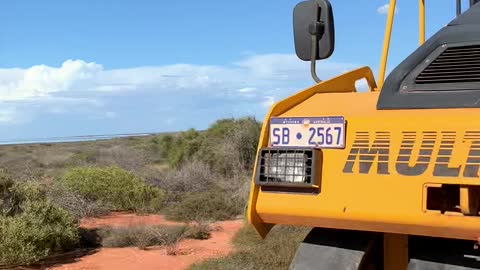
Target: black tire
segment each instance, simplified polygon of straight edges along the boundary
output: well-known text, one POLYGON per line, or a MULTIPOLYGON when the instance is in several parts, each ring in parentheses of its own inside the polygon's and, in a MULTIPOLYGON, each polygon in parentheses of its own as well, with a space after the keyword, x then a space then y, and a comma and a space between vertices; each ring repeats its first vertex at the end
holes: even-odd
POLYGON ((366 232, 342 230, 314 228, 300 245, 290 266, 290 270, 347 270, 370 269, 381 269, 380 266, 383 265, 383 261, 379 261, 378 250, 378 246, 381 238, 381 234, 366 232))
POLYGON ((474 248, 475 242, 460 240, 424 237, 409 236, 409 255, 410 259, 408 267, 408 270, 461 270, 480 269, 480 252, 474 248))

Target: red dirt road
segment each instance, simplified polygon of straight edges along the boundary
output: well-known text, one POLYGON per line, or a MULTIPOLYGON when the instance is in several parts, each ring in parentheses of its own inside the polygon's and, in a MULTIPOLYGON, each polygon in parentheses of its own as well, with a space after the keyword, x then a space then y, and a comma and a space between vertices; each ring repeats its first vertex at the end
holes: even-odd
MULTIPOLYGON (((240 219, 239 220, 220 222, 211 225, 219 229, 213 231, 210 239, 204 240, 199 240, 187 239, 180 242, 179 247, 179 255, 172 256, 166 254, 166 249, 162 247, 155 247, 145 251, 135 248, 101 248, 98 252, 81 258, 76 262, 48 268, 58 270, 129 270, 133 269, 152 270, 156 270, 163 269, 168 270, 185 269, 194 263, 207 259, 225 256, 231 252, 233 248, 231 240, 238 230, 242 227, 243 223, 240 219)), ((118 214, 104 218, 84 220, 82 226, 90 228, 94 227, 109 226, 154 225, 171 225, 179 223, 167 221, 161 216, 157 215, 147 216, 137 216, 130 214, 118 214)))

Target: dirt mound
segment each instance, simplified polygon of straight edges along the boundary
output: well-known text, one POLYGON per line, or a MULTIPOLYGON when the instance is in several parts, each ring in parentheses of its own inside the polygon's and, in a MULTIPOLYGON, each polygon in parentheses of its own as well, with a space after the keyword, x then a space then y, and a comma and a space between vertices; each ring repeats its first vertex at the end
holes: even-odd
MULTIPOLYGON (((52 267, 47 269, 64 270, 121 270, 140 269, 145 270, 172 269, 186 269, 192 264, 206 259, 220 257, 228 255, 234 249, 230 241, 243 224, 242 220, 218 222, 212 225, 216 228, 212 233, 211 238, 206 240, 201 240, 187 239, 180 242, 178 247, 179 255, 167 255, 166 248, 162 247, 154 247, 147 250, 141 250, 137 248, 101 248, 96 253, 85 256, 72 263, 52 267)), ((111 226, 115 227, 122 226, 145 225, 174 225, 179 223, 166 221, 164 217, 160 215, 139 216, 134 214, 118 213, 107 217, 99 218, 86 219, 82 221, 81 226, 87 228, 96 228, 106 226, 111 226)))

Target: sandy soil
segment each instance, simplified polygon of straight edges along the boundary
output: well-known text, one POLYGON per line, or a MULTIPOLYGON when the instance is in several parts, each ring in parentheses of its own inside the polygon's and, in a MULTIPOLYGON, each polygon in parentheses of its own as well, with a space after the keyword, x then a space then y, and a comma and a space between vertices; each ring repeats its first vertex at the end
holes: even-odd
MULTIPOLYGON (((179 255, 172 256, 166 254, 166 249, 162 247, 154 247, 145 251, 140 250, 137 248, 101 248, 96 253, 82 257, 73 263, 55 266, 47 269, 64 270, 126 270, 137 269, 148 270, 153 269, 157 270, 162 269, 168 270, 185 269, 192 264, 210 258, 220 257, 228 255, 232 250, 231 240, 237 231, 241 228, 242 224, 241 220, 219 222, 212 225, 217 229, 212 232, 212 238, 205 240, 199 240, 187 239, 180 242, 179 247, 179 255)), ((125 226, 145 224, 156 225, 172 225, 177 223, 164 220, 163 216, 158 215, 144 216, 138 216, 131 214, 116 214, 105 218, 89 219, 82 222, 83 227, 91 228, 105 226, 125 226)))

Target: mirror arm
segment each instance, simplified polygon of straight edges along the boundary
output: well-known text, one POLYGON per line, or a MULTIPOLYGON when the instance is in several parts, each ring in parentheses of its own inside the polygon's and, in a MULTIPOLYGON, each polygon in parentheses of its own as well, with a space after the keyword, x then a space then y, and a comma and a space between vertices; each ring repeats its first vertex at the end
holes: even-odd
POLYGON ((313 79, 316 83, 320 83, 322 80, 317 76, 316 71, 316 60, 318 48, 318 36, 314 34, 312 36, 311 34, 312 40, 311 61, 311 75, 313 79))

